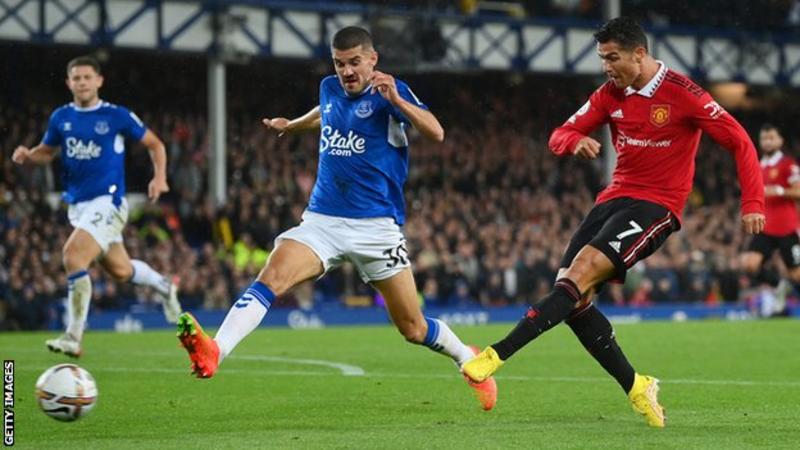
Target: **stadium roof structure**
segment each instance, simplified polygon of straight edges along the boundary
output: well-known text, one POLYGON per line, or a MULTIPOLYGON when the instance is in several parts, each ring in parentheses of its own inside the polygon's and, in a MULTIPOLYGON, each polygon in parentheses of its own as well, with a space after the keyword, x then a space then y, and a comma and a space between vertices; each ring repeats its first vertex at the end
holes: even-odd
MULTIPOLYGON (((364 25, 380 35, 375 41, 386 44, 381 53, 407 70, 426 71, 505 70, 574 74, 598 74, 600 65, 594 51, 593 30, 598 23, 573 20, 522 19, 493 16, 469 16, 335 2, 252 0, 0 0, 0 40, 50 45, 64 44, 220 54, 231 60, 263 57, 328 59, 330 38, 336 29, 348 25, 364 25)), ((752 33, 736 30, 670 28, 648 28, 651 52, 672 67, 699 80, 716 81, 738 81, 756 84, 800 86, 800 40, 795 35, 752 33)))

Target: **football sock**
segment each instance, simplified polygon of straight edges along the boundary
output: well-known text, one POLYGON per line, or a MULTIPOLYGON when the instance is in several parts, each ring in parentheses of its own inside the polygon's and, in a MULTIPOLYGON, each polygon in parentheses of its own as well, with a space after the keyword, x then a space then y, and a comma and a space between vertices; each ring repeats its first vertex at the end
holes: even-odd
POLYGON ((247 288, 230 309, 214 339, 218 344, 220 352, 220 362, 230 353, 241 340, 259 326, 275 298, 275 294, 264 284, 259 281, 255 281, 247 288))
POLYGON ((150 286, 163 295, 168 295, 171 283, 170 280, 157 272, 149 265, 144 261, 133 259, 131 263, 133 267, 133 274, 130 281, 135 284, 140 285, 150 286))
POLYGON ((463 343, 447 325, 447 324, 438 319, 426 317, 427 331, 425 338, 422 344, 435 351, 448 356, 452 358, 459 367, 466 362, 471 359, 474 355, 470 348, 463 343))
POLYGON ((81 341, 87 319, 89 306, 92 294, 92 284, 87 270, 83 270, 68 275, 68 301, 67 310, 68 322, 66 332, 81 341))
POLYGON ((565 321, 586 349, 611 376, 615 378, 625 392, 629 392, 633 385, 635 376, 635 372, 617 343, 614 330, 606 317, 592 303, 587 306, 571 314, 565 321))
POLYGON ((526 315, 508 335, 503 340, 491 345, 502 360, 506 360, 525 345, 566 318, 580 299, 581 295, 576 285, 570 279, 562 278, 556 281, 554 288, 550 293, 535 305, 530 307, 526 315))

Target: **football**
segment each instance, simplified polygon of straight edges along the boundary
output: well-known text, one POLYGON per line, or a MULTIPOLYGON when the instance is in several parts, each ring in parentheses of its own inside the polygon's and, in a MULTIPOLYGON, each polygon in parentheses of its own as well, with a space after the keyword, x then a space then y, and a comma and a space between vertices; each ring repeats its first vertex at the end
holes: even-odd
POLYGON ((75 364, 59 364, 48 369, 39 377, 36 383, 36 396, 40 407, 45 414, 59 421, 74 421, 87 414, 96 404, 98 392, 95 380, 89 372, 75 364))

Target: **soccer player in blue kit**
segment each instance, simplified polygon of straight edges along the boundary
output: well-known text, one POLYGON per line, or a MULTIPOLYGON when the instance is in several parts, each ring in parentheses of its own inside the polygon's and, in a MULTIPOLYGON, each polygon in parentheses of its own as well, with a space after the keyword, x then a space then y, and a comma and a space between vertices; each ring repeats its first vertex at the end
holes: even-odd
POLYGON ((122 232, 128 216, 124 168, 125 138, 140 142, 148 148, 154 166, 154 175, 148 186, 148 197, 155 202, 161 194, 169 190, 166 178, 166 156, 164 144, 152 131, 148 130, 137 116, 125 108, 101 100, 98 95, 103 82, 99 64, 94 58, 85 56, 73 59, 68 63, 66 84, 73 96, 73 101, 55 110, 51 115, 47 130, 41 143, 33 148, 18 146, 11 157, 15 163, 49 164, 59 151, 62 157, 64 190, 62 197, 69 204, 68 217, 74 229, 63 247, 63 263, 68 275, 68 321, 66 332, 58 338, 46 341, 46 346, 52 351, 79 358, 82 352, 81 343, 92 295, 92 284, 87 269, 95 258, 114 279, 152 287, 158 294, 168 321, 175 323, 181 311, 176 284, 141 260, 131 260, 123 244, 122 232))
MULTIPOLYGON (((383 295, 390 318, 407 341, 425 346, 452 358, 458 367, 473 357, 477 349, 464 344, 443 321, 422 315, 401 227, 406 219, 403 188, 408 172, 408 140, 405 127, 411 125, 425 138, 438 142, 444 140, 444 131, 436 118, 405 83, 375 69, 378 59, 369 32, 359 27, 346 27, 336 33, 331 44, 336 75, 324 78, 320 85, 320 104, 306 114, 293 120, 282 118, 264 119, 265 126, 281 134, 320 129, 318 174, 308 206, 299 225, 277 236, 275 249, 258 277, 232 306, 214 339, 204 333, 195 318, 188 313, 182 314, 178 324, 178 336, 190 356, 193 373, 202 379, 213 376, 219 364, 241 340, 258 326, 274 300, 303 281, 317 278, 346 261, 353 263, 364 281, 372 284, 383 295)), ((488 379, 480 383, 469 383, 485 411, 494 407, 497 393, 495 380, 488 379)))

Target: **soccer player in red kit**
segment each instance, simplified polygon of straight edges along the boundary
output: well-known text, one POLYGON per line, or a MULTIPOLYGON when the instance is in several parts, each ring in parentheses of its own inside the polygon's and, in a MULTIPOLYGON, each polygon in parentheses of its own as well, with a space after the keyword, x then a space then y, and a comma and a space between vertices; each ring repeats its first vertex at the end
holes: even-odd
POLYGON ((491 376, 507 359, 529 342, 562 321, 567 323, 587 350, 620 385, 627 394, 635 411, 643 415, 650 426, 664 427, 664 412, 657 399, 658 386, 655 378, 636 373, 618 346, 611 324, 590 301, 595 291, 606 281, 624 281, 627 269, 654 252, 670 234, 680 228, 680 217, 691 188, 695 167, 694 159, 702 132, 706 132, 718 143, 730 151, 735 159, 741 188, 742 226, 748 234, 760 233, 764 226, 764 190, 755 148, 741 125, 713 100, 710 95, 686 77, 671 70, 648 54, 647 39, 638 22, 624 17, 610 20, 596 32, 597 50, 608 79, 574 115, 552 133, 549 144, 555 155, 594 159, 599 155, 601 144, 588 135, 606 122, 610 126, 618 159, 611 184, 597 196, 596 203, 573 236, 564 255, 553 290, 529 309, 526 315, 504 339, 490 346, 461 368, 464 374, 477 383, 491 376))
POLYGON ((761 162, 762 176, 765 184, 766 210, 767 222, 763 233, 753 237, 746 252, 742 256, 742 267, 755 281, 777 287, 780 281, 780 275, 763 267, 764 262, 771 257, 775 250, 779 250, 783 261, 787 268, 789 280, 800 293, 800 239, 797 234, 800 224, 796 202, 800 197, 800 168, 794 159, 782 153, 783 139, 779 129, 772 124, 764 124, 760 129, 759 142, 763 155, 761 162))

